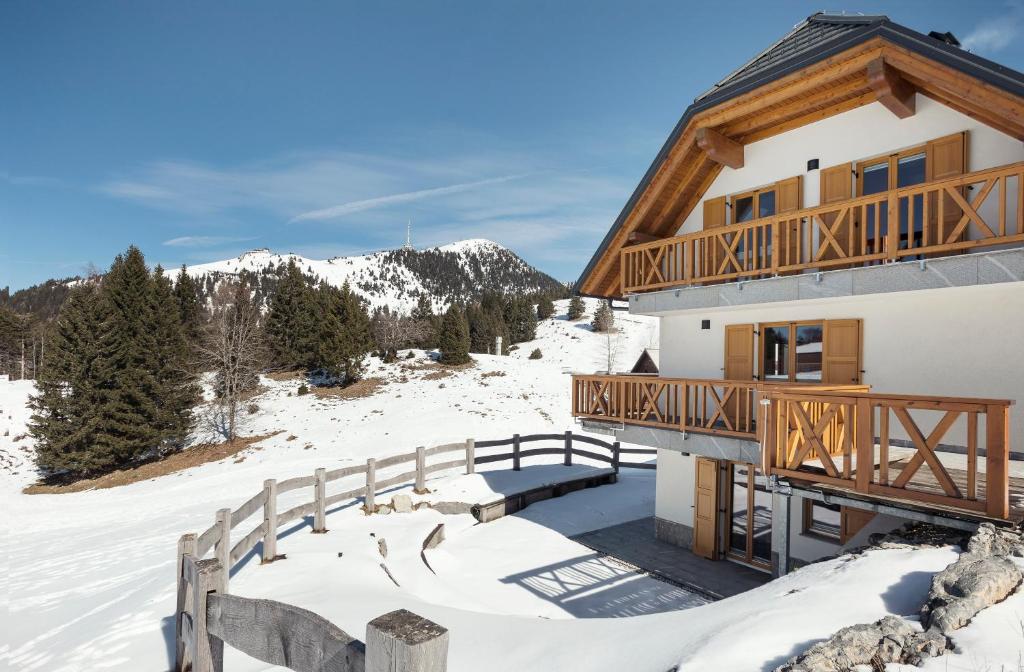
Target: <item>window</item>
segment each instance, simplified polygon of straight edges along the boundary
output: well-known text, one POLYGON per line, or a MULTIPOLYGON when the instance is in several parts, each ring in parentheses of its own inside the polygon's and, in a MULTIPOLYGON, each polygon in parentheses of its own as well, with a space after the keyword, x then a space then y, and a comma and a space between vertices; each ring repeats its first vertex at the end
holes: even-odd
POLYGON ((822 382, 823 361, 824 321, 785 323, 762 324, 760 328, 761 342, 761 370, 764 381, 797 381, 822 382))
POLYGON ((826 503, 810 500, 805 500, 803 516, 803 532, 809 534, 840 542, 842 529, 842 511, 840 505, 826 503))
MULTIPOLYGON (((858 195, 870 195, 924 183, 927 176, 927 153, 924 146, 918 146, 885 156, 858 162, 858 195)), ((912 197, 899 199, 900 248, 905 250, 908 246, 919 245, 923 226, 923 195, 919 194, 912 197), (912 211, 912 222, 907 222, 912 211)), ((888 212, 882 207, 877 214, 873 207, 866 210, 866 233, 869 240, 880 240, 888 234, 888 212)))
POLYGON ((775 185, 767 188, 734 195, 730 198, 732 205, 732 219, 731 223, 736 224, 771 216, 776 214, 776 196, 775 185))

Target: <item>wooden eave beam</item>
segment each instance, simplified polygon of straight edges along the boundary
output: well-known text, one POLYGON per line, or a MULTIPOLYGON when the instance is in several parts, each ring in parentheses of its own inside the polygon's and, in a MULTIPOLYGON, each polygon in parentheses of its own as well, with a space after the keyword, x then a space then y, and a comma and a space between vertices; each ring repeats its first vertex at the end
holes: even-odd
POLYGON ((866 68, 868 83, 877 96, 878 101, 897 117, 901 119, 909 118, 915 114, 915 87, 904 79, 899 72, 881 57, 869 63, 866 68))
POLYGON ((627 237, 627 245, 633 245, 662 240, 664 236, 638 231, 631 231, 627 237))
POLYGON ((704 127, 697 130, 696 135, 696 144, 711 160, 734 169, 742 168, 744 164, 744 150, 742 144, 725 136, 711 128, 704 127))

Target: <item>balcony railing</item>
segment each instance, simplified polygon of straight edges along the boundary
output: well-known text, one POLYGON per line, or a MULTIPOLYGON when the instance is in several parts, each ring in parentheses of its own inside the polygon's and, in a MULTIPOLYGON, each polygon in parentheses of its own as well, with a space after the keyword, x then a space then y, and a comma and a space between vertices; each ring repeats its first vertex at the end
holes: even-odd
POLYGON ((943 506, 961 512, 1005 520, 1010 518, 1009 439, 1008 400, 875 394, 868 386, 672 378, 633 375, 575 374, 572 378, 572 412, 575 417, 757 441, 762 444, 762 471, 811 485, 832 487, 876 499, 889 499, 914 504, 943 506))
POLYGON ((769 391, 778 389, 866 391, 871 388, 865 385, 825 385, 810 383, 773 383, 754 381, 668 378, 638 375, 589 375, 573 374, 573 415, 578 417, 710 434, 758 441, 758 401, 769 391))
POLYGON ((1024 162, 955 177, 699 232, 628 247, 621 251, 621 280, 624 294, 698 284, 707 284, 803 272, 869 265, 910 258, 942 256, 980 248, 1024 242, 1024 162))
POLYGON ((769 395, 770 405, 765 417, 764 472, 813 484, 836 487, 879 498, 889 498, 968 511, 1000 519, 1010 518, 1009 443, 1008 411, 1012 401, 1002 400, 874 394, 867 392, 814 392, 775 390, 769 395), (829 433, 836 420, 845 428, 837 446, 829 433), (963 455, 940 450, 943 440, 964 448, 963 455), (808 411, 813 406, 816 419, 808 411))

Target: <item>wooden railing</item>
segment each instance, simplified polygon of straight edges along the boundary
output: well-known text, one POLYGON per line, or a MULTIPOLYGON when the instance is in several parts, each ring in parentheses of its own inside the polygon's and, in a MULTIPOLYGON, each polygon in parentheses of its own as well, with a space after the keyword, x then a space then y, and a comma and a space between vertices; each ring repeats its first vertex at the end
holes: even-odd
POLYGON ((835 390, 866 391, 870 388, 864 385, 829 385, 809 383, 784 383, 711 379, 664 378, 640 375, 574 374, 572 378, 572 412, 574 416, 632 424, 757 440, 759 401, 768 391, 779 389, 812 390, 816 391, 835 390))
POLYGON ((849 489, 861 494, 949 507, 1005 520, 1009 515, 1009 437, 1008 408, 1014 402, 1002 400, 875 394, 864 392, 812 392, 775 389, 769 392, 763 452, 765 472, 786 478, 849 489), (964 457, 939 450, 943 443, 964 447, 964 457), (837 420, 843 427, 841 438, 828 435, 837 420))
POLYGON ((874 264, 921 256, 941 256, 983 247, 1024 243, 1024 162, 774 216, 627 247, 621 251, 621 281, 624 294, 697 284, 706 284, 802 272, 874 264))
MULTIPOLYGON (((426 493, 426 477, 432 473, 464 468, 467 474, 475 473, 477 465, 509 461, 513 470, 520 471, 523 458, 547 455, 561 455, 563 464, 571 467, 575 456, 607 464, 616 472, 621 468, 656 469, 654 463, 622 461, 622 455, 656 456, 656 449, 622 448, 619 443, 567 432, 556 434, 514 435, 507 439, 460 442, 434 446, 336 469, 317 468, 312 475, 265 481, 263 489, 235 509, 225 508, 217 511, 213 525, 200 534, 184 534, 177 543, 176 672, 222 672, 224 643, 267 663, 302 672, 384 670, 403 672, 444 672, 444 658, 439 666, 392 667, 391 656, 402 658, 395 650, 402 647, 401 633, 416 633, 417 629, 438 630, 431 647, 447 651, 447 633, 441 627, 406 611, 392 612, 368 624, 367 642, 377 642, 377 650, 361 643, 316 614, 282 603, 227 595, 230 571, 260 545, 263 564, 285 558, 277 553, 278 528, 308 516, 313 533, 327 533, 326 518, 330 506, 346 501, 361 502, 367 516, 377 512, 376 493, 412 482, 415 492, 426 493), (284 493, 309 488, 313 500, 278 513, 279 497, 284 493), (361 474, 366 480, 358 486, 328 495, 327 483, 361 474), (232 530, 262 511, 261 522, 233 544, 232 530), (414 465, 412 469, 379 479, 378 471, 405 465, 414 465), (429 458, 458 452, 460 457, 429 464, 429 458), (523 443, 556 442, 556 446, 522 449, 523 443), (510 447, 509 452, 478 454, 478 449, 510 447)), ((437 663, 437 657, 416 655, 410 659, 437 663)))

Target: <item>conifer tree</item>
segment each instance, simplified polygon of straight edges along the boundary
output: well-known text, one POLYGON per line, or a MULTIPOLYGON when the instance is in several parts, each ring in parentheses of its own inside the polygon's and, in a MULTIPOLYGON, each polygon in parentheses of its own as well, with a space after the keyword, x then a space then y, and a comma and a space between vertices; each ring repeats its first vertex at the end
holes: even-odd
POLYGON ((200 303, 197 284, 186 271, 186 266, 182 265, 174 284, 174 296, 177 303, 180 322, 182 326, 184 338, 191 348, 201 339, 203 311, 200 303))
POLYGON ((539 298, 537 306, 537 318, 540 320, 544 320, 553 316, 555 312, 554 304, 550 296, 545 294, 539 298))
POLYGON ((339 289, 322 283, 316 293, 319 306, 319 336, 317 346, 317 368, 323 369, 329 376, 344 377, 346 384, 360 379, 365 368, 364 361, 366 355, 372 347, 373 341, 370 332, 370 320, 362 303, 346 283, 339 289))
POLYGON ((458 365, 468 363, 470 359, 469 354, 469 336, 467 324, 463 312, 454 303, 445 314, 441 324, 439 336, 440 362, 447 364, 458 365))
POLYGON ((193 349, 198 341, 188 342, 185 335, 185 326, 180 319, 179 304, 170 280, 159 265, 154 270, 152 301, 152 332, 155 338, 154 354, 156 361, 155 375, 157 387, 156 392, 160 407, 160 417, 158 425, 161 433, 161 442, 164 447, 181 447, 193 424, 192 409, 200 400, 200 390, 191 373, 193 349))
POLYGON ((508 329, 510 339, 513 343, 517 343, 532 340, 536 337, 537 316, 531 303, 524 297, 510 297, 505 304, 504 319, 508 329))
POLYGON ((316 307, 316 295, 294 262, 290 260, 274 294, 267 320, 265 332, 269 357, 272 365, 283 368, 316 368, 317 346, 320 331, 317 325, 316 307))
POLYGON ((585 312, 585 306, 583 300, 578 295, 574 295, 570 300, 567 313, 568 319, 574 321, 582 318, 585 312))
POLYGON ((73 289, 59 312, 48 347, 46 362, 37 380, 37 394, 31 398, 30 405, 33 412, 29 428, 36 442, 36 464, 45 472, 66 472, 78 476, 109 470, 118 464, 115 456, 98 450, 96 440, 99 424, 95 368, 97 364, 100 314, 97 288, 91 284, 81 284, 73 289))
POLYGON ((343 320, 345 335, 343 355, 345 382, 353 382, 360 379, 365 369, 365 358, 372 348, 374 343, 370 327, 370 320, 364 304, 358 295, 352 290, 346 281, 340 291, 342 300, 341 305, 343 309, 343 320))
POLYGON ((614 315, 608 303, 603 301, 595 311, 592 326, 595 332, 608 332, 612 330, 614 325, 614 315))
POLYGON ((117 257, 102 282, 100 296, 102 307, 96 374, 98 425, 96 448, 100 453, 110 456, 116 464, 125 464, 155 449, 164 438, 161 405, 156 335, 154 331, 153 282, 140 251, 132 245, 126 253, 117 257))
POLYGON ((429 296, 425 293, 421 293, 418 298, 416 307, 411 311, 411 317, 416 323, 416 330, 419 335, 417 346, 426 349, 432 348, 436 346, 441 317, 434 314, 432 302, 429 296))

